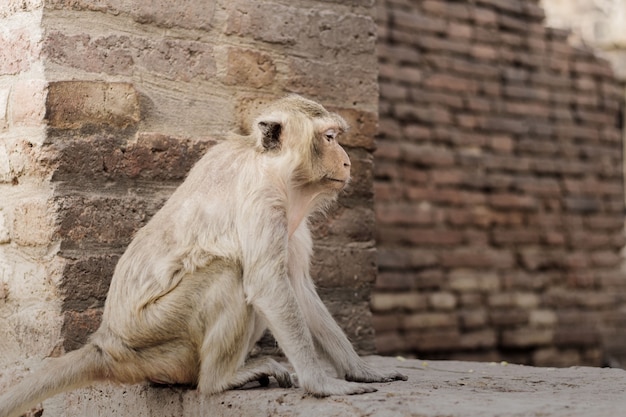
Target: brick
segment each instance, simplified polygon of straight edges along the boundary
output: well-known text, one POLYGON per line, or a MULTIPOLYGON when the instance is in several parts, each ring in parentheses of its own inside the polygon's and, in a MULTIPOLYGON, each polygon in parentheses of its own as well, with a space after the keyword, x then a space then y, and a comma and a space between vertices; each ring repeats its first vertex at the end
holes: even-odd
POLYGON ((496 230, 492 233, 492 238, 494 243, 502 245, 512 244, 529 243, 539 243, 541 237, 540 230, 517 229, 519 230, 504 230, 500 229, 496 230))
POLYGON ((464 309, 459 312, 459 322, 462 329, 467 330, 481 328, 487 325, 489 321, 489 318, 487 312, 484 308, 479 308, 475 309, 464 309))
POLYGON ((398 333, 392 332, 384 332, 382 333, 377 333, 375 341, 378 354, 385 355, 391 355, 406 351, 407 347, 406 341, 398 333))
POLYGON ((424 79, 424 85, 427 89, 446 90, 463 93, 476 93, 478 90, 478 84, 472 80, 451 75, 445 74, 434 74, 424 79))
POLYGON ((400 151, 402 156, 402 159, 408 162, 425 166, 450 166, 454 164, 455 160, 454 155, 451 151, 444 147, 439 147, 427 145, 419 145, 408 143, 406 143, 401 145, 400 151))
POLYGON ((537 346, 547 346, 551 344, 555 341, 555 337, 554 330, 550 329, 537 329, 529 327, 523 327, 512 330, 504 330, 502 333, 502 346, 509 348, 525 348, 537 346))
POLYGON ((452 246, 457 245, 463 242, 463 233, 459 231, 447 230, 433 230, 414 228, 399 227, 397 228, 386 228, 378 232, 379 238, 391 244, 397 243, 421 246, 452 246))
POLYGON ((401 311, 414 311, 426 309, 427 303, 426 296, 418 293, 405 293, 401 294, 387 293, 375 293, 372 297, 371 304, 373 311, 378 312, 401 311))
POLYGON ((556 324, 558 320, 557 316, 553 311, 545 309, 538 310, 534 310, 530 312, 529 320, 529 324, 533 327, 552 327, 556 324))
POLYGON ((591 254, 591 261, 594 266, 605 267, 615 267, 621 264, 622 259, 618 252, 614 251, 604 250, 602 251, 596 251, 591 254))
POLYGON ((461 336, 457 329, 435 329, 428 331, 424 331, 423 329, 418 331, 411 331, 406 333, 406 342, 408 346, 410 346, 412 351, 423 352, 438 352, 457 349, 459 345, 461 336))
POLYGON ((436 328, 434 329, 456 328, 457 324, 457 318, 455 313, 442 313, 422 312, 424 313, 419 313, 408 315, 404 318, 404 328, 408 330, 414 330, 436 328))
POLYGON ((590 325, 584 325, 578 324, 574 326, 558 326, 554 336, 554 343, 558 346, 565 346, 569 347, 576 346, 593 346, 597 344, 600 338, 599 330, 596 326, 590 325))
POLYGON ((123 129, 127 127, 136 125, 140 120, 139 95, 130 83, 111 83, 95 81, 62 81, 49 83, 46 101, 46 117, 49 127, 59 129, 76 129, 86 127, 110 127, 123 129))
POLYGON ((565 208, 570 211, 576 213, 594 213, 600 211, 600 204, 598 200, 593 198, 583 197, 566 197, 564 203, 565 201, 565 208))
POLYGON ((497 194, 489 196, 488 200, 491 206, 498 209, 507 209, 528 210, 532 211, 536 209, 538 205, 536 199, 531 196, 527 196, 511 194, 497 194))
POLYGON ((394 108, 394 113, 401 121, 416 122, 420 122, 428 124, 437 123, 447 123, 451 122, 452 118, 451 114, 446 108, 432 105, 430 106, 409 105, 404 103, 397 103, 394 108))
POLYGON ((442 34, 446 32, 446 25, 445 21, 437 18, 425 16, 415 12, 411 13, 396 9, 392 9, 391 18, 397 27, 414 30, 420 33, 427 32, 432 32, 442 34))
POLYGON ((439 292, 429 295, 429 303, 432 308, 436 310, 452 310, 456 307, 457 303, 457 299, 455 295, 451 293, 447 292, 439 292))
POLYGON ((498 14, 490 8, 478 7, 473 7, 472 12, 473 18, 477 25, 478 26, 493 26, 497 25, 498 21, 498 14))
POLYGON ((437 260, 436 256, 431 251, 418 249, 397 248, 395 249, 379 248, 378 253, 377 262, 380 268, 396 268, 405 269, 422 268, 436 264, 437 260))
POLYGON ((450 272, 448 280, 450 289, 460 293, 469 292, 494 292, 500 290, 500 279, 495 273, 468 269, 455 269, 450 272))
POLYGON ((468 349, 473 350, 480 349, 493 348, 498 345, 498 338, 497 334, 494 330, 490 329, 483 329, 481 330, 466 332, 462 333, 460 338, 459 345, 459 349, 468 349))
POLYGON ((580 352, 576 349, 567 349, 567 350, 552 348, 541 348, 533 351, 532 362, 534 366, 553 367, 566 367, 573 363, 580 363, 581 359, 580 352))
POLYGON ((433 223, 434 219, 434 213, 430 208, 417 207, 413 204, 402 202, 392 202, 385 204, 376 204, 376 217, 378 222, 395 225, 409 224, 414 225, 427 225, 433 223))

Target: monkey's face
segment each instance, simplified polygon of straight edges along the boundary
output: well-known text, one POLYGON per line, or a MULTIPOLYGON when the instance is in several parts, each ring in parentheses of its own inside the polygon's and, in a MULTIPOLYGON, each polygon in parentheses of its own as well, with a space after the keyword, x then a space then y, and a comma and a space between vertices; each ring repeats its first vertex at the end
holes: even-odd
POLYGON ((339 144, 336 137, 343 131, 342 127, 338 125, 328 125, 317 131, 313 139, 314 153, 317 164, 321 185, 328 190, 340 191, 347 185, 350 179, 350 160, 346 152, 339 144))

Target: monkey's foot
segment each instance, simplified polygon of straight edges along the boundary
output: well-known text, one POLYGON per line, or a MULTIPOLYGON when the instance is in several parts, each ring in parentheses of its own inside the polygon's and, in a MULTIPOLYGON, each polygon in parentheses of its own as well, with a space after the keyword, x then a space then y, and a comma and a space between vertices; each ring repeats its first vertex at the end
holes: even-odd
POLYGON ((253 381, 258 381, 263 386, 268 386, 270 376, 275 378, 281 388, 288 388, 294 386, 290 374, 287 369, 272 359, 264 357, 265 358, 258 358, 250 361, 239 370, 233 379, 230 384, 230 388, 236 388, 244 386, 247 383, 253 381))

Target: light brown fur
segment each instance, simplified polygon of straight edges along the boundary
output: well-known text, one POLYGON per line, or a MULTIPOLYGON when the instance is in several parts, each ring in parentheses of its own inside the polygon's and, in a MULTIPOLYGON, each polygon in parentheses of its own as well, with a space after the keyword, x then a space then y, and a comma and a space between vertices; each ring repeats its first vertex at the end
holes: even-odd
POLYGON ((106 302, 101 326, 84 347, 59 358, 49 359, 42 368, 0 397, 0 417, 14 417, 27 408, 54 394, 102 380, 133 384, 145 381, 196 385, 202 393, 213 394, 271 376, 284 388, 294 383, 286 369, 270 358, 246 359, 252 348, 268 326, 294 368, 300 384, 306 392, 316 396, 366 393, 374 391, 374 387, 345 381, 376 382, 407 379, 395 371, 381 372, 372 368, 359 357, 316 293, 309 271, 312 243, 307 221, 308 216, 332 202, 350 179, 350 160, 335 138, 348 128, 345 121, 316 103, 298 96, 289 96, 272 104, 256 121, 249 136, 233 136, 214 147, 197 163, 184 182, 148 224, 138 232, 117 265, 106 302), (329 361, 344 380, 327 376, 320 365, 320 358, 329 361))

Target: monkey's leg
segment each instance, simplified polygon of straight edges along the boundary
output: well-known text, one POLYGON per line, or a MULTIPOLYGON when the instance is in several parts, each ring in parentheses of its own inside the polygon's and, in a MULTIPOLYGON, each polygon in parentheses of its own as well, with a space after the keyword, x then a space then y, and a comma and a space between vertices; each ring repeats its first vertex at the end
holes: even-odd
POLYGON ((243 386, 249 382, 260 380, 261 381, 270 376, 274 377, 277 381, 280 387, 284 388, 288 388, 294 385, 288 370, 271 358, 262 357, 249 360, 245 365, 238 370, 229 383, 228 389, 238 388, 243 386))

